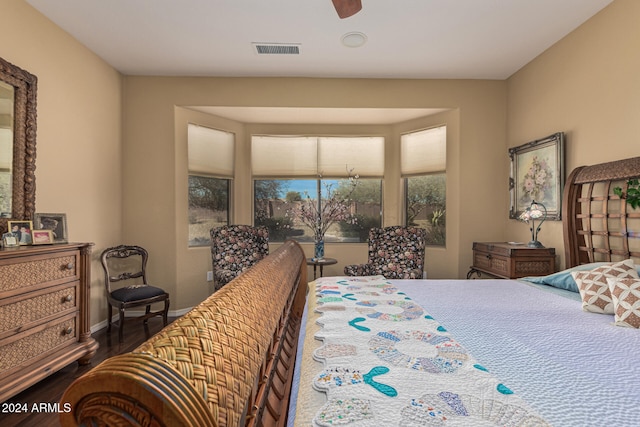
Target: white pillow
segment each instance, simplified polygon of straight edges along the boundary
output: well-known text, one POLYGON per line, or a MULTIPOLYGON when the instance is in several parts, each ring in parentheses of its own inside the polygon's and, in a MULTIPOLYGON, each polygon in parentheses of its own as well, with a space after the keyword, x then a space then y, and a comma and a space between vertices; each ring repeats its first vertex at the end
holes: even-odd
POLYGON ((616 278, 621 279, 625 278, 638 279, 639 277, 632 259, 628 259, 614 264, 601 266, 589 271, 577 271, 571 273, 578 287, 581 297, 583 310, 596 313, 610 314, 614 314, 614 306, 611 294, 607 280, 609 278, 616 278))
POLYGON ((615 324, 619 326, 625 326, 640 329, 640 280, 636 279, 617 279, 609 278, 607 279, 614 306, 615 324))

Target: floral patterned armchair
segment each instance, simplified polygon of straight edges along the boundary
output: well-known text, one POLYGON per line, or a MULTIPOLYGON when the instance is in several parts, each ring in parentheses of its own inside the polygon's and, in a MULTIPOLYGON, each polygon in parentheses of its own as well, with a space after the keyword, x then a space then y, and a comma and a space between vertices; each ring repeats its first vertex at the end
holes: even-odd
POLYGON ((367 264, 351 265, 345 266, 344 271, 345 275, 354 276, 381 275, 389 279, 421 279, 423 276, 426 230, 416 227, 391 226, 383 228, 372 228, 369 233, 369 239, 368 260, 367 264))
POLYGON ((269 238, 268 229, 261 226, 255 227, 247 225, 229 225, 210 229, 212 262, 214 271, 214 286, 217 291, 241 273, 249 268, 268 255, 269 251, 268 242, 269 238))

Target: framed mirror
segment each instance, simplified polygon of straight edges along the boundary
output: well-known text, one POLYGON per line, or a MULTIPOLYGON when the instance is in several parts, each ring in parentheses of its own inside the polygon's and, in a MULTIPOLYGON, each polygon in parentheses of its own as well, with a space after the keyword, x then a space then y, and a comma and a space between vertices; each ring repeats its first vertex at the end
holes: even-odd
POLYGON ((36 112, 37 78, 28 72, 0 58, 0 233, 7 232, 7 223, 8 219, 21 220, 32 220, 35 210, 35 169, 36 147, 36 112))

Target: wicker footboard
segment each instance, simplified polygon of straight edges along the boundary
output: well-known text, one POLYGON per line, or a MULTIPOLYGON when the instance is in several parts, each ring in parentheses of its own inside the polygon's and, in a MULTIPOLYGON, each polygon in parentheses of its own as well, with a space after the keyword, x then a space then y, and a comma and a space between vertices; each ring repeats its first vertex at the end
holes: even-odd
POLYGON ((225 286, 184 316, 174 322, 132 352, 108 359, 73 383, 63 395, 62 402, 69 403, 73 411, 61 414, 61 425, 124 426, 133 425, 164 426, 285 426, 299 331, 306 295, 306 265, 304 253, 297 243, 289 240, 261 262, 225 286))

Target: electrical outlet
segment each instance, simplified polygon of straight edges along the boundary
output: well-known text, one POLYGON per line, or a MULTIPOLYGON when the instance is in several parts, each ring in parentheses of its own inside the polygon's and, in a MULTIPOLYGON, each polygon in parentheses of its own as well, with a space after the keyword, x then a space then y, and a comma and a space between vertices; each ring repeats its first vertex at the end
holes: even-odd
POLYGON ((207 277, 206 275, 207 279, 206 280, 210 282, 211 281, 213 281, 213 271, 207 271, 207 277))

